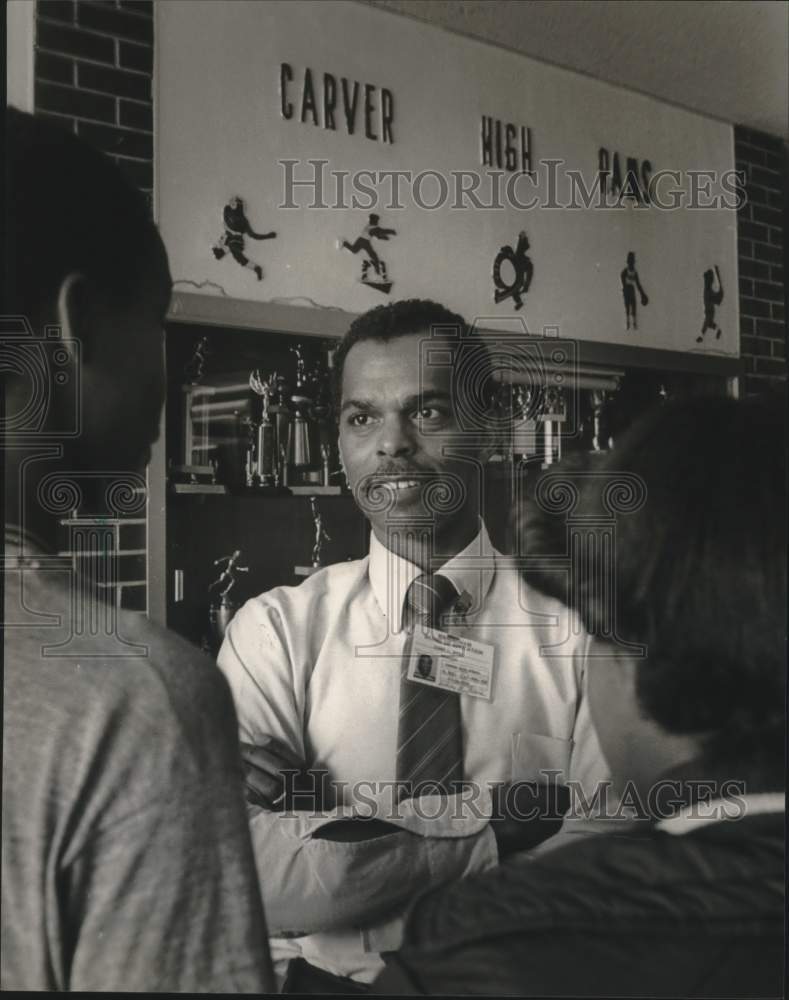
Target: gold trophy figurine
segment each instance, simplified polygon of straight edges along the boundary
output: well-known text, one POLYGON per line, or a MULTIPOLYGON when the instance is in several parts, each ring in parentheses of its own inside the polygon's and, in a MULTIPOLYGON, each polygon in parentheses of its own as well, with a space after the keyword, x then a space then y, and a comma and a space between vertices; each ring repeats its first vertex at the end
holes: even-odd
POLYGON ((218 649, 224 637, 226 629, 238 608, 238 604, 230 599, 231 592, 237 583, 236 574, 249 572, 249 567, 238 566, 241 555, 241 550, 235 550, 231 556, 221 557, 214 561, 214 566, 224 565, 219 577, 208 588, 209 595, 217 594, 219 601, 212 600, 209 607, 209 619, 212 639, 218 649))
POLYGON ((293 421, 290 426, 287 447, 287 456, 288 462, 296 471, 311 466, 311 454, 307 415, 307 411, 312 402, 312 397, 308 394, 302 344, 295 346, 288 349, 297 357, 297 367, 296 386, 290 397, 290 401, 294 409, 293 421))
POLYGON ((318 507, 317 497, 309 497, 314 527, 314 544, 312 552, 312 564, 313 568, 317 569, 321 567, 321 551, 324 541, 331 541, 331 538, 324 528, 323 525, 322 515, 318 507))
POLYGON ((257 368, 250 374, 249 383, 251 390, 262 398, 262 410, 260 422, 257 426, 256 457, 256 463, 257 483, 263 487, 270 487, 275 485, 275 471, 277 458, 276 451, 276 433, 274 424, 270 417, 269 410, 272 394, 276 386, 276 375, 272 375, 267 380, 262 377, 260 372, 257 368))
POLYGON ((294 571, 296 576, 307 577, 318 571, 322 567, 321 556, 321 551, 325 541, 331 541, 331 537, 324 528, 322 514, 318 506, 318 500, 316 496, 310 496, 309 499, 314 529, 314 540, 310 566, 295 566, 294 571))

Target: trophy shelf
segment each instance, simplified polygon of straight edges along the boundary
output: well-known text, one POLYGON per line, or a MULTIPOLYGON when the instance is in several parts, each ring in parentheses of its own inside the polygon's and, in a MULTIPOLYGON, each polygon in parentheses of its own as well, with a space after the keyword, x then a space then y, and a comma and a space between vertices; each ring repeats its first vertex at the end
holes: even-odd
MULTIPOLYGON (((209 590, 239 552, 235 566, 249 568, 232 581, 234 605, 279 585, 297 585, 322 565, 363 557, 368 552, 369 530, 350 493, 341 486, 335 427, 329 418, 331 348, 336 344, 334 327, 326 326, 323 338, 314 311, 303 310, 314 322, 310 331, 251 329, 244 325, 170 322, 167 331, 168 392, 164 434, 149 472, 148 603, 152 616, 199 644, 205 639, 211 613, 218 615, 209 590), (314 559, 318 515, 328 536, 314 559)), ((580 359, 578 384, 551 396, 549 391, 529 397, 528 384, 514 371, 508 380, 513 422, 509 441, 502 442, 496 460, 486 467, 485 517, 494 545, 509 552, 517 529, 512 517, 513 506, 540 470, 574 452, 606 451, 638 414, 664 397, 725 391, 725 373, 658 370, 621 364, 632 359, 616 356, 603 365, 604 358, 580 359)))
MULTIPOLYGON (((317 532, 309 498, 292 496, 270 497, 260 504, 252 493, 217 495, 171 494, 168 498, 166 514, 166 623, 194 643, 201 644, 208 631, 209 611, 217 593, 210 590, 222 567, 216 562, 240 550, 239 566, 249 567, 237 580, 231 596, 237 607, 252 597, 278 586, 298 585, 302 580, 295 567, 311 567, 317 532)), ((319 497, 318 504, 326 535, 321 546, 319 558, 322 566, 363 557, 368 552, 369 536, 366 520, 358 511, 350 494, 319 497)))

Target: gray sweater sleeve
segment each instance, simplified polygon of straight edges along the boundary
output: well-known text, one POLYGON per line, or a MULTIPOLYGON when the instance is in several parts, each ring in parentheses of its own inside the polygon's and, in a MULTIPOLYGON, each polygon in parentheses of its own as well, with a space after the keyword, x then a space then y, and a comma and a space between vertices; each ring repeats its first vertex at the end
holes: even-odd
POLYGON ((74 937, 67 950, 72 962, 68 978, 69 989, 90 991, 255 992, 273 990, 266 931, 241 794, 240 776, 235 751, 235 721, 224 681, 217 673, 203 682, 210 691, 214 712, 199 721, 207 750, 196 757, 177 725, 128 733, 136 748, 135 760, 127 754, 125 774, 116 774, 120 798, 126 782, 146 782, 147 794, 120 819, 95 831, 64 869, 60 880, 67 888, 64 898, 75 917, 63 923, 74 937))
MULTIPOLYGON (((113 636, 93 638, 82 656, 60 655, 59 630, 31 625, 7 631, 5 646, 3 780, 2 988, 30 990, 270 992, 273 985, 266 929, 243 799, 236 719, 227 683, 211 661, 186 643, 134 615, 119 621, 125 647, 113 636)), ((67 626, 68 595, 31 572, 25 595, 33 607, 58 610, 67 626)), ((6 620, 20 620, 14 606, 6 620)))

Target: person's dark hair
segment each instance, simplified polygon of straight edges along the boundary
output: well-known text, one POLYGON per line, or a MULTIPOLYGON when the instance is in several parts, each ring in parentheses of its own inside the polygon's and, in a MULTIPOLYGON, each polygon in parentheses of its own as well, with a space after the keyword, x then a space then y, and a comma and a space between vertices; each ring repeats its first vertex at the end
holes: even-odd
POLYGON ((334 355, 333 368, 333 398, 335 414, 339 414, 341 399, 343 373, 346 357, 355 344, 370 340, 386 342, 396 338, 417 333, 428 335, 437 327, 447 327, 448 335, 462 337, 464 350, 455 353, 454 364, 460 363, 474 374, 473 384, 466 390, 475 397, 472 402, 480 409, 489 405, 496 390, 489 353, 482 337, 474 330, 469 331, 466 322, 462 316, 431 300, 421 299, 408 299, 377 306, 356 318, 341 341, 334 355))
POLYGON ((568 574, 561 560, 568 558, 568 527, 566 510, 554 511, 536 498, 541 492, 541 483, 560 479, 563 489, 568 485, 574 492, 582 490, 585 472, 594 466, 594 456, 579 451, 564 455, 560 462, 551 465, 535 475, 528 477, 522 495, 510 511, 509 525, 516 552, 523 555, 522 573, 527 583, 547 596, 568 604, 569 583, 568 574))
POLYGON ((119 169, 108 157, 56 126, 13 108, 6 109, 5 282, 5 310, 32 318, 51 305, 65 276, 74 271, 82 273, 106 298, 122 307, 135 299, 143 276, 166 273, 166 256, 144 196, 126 180, 119 169))
MULTIPOLYGON (((619 472, 638 477, 646 491, 646 500, 636 512, 616 514, 615 579, 615 622, 619 638, 647 646, 647 658, 637 666, 637 693, 642 710, 669 732, 704 736, 710 759, 736 761, 749 756, 775 762, 783 759, 786 610, 786 433, 783 407, 774 401, 703 398, 666 404, 634 426, 599 469, 615 480, 619 472)), ((610 592, 589 573, 574 601, 591 634, 604 634, 611 617, 610 592)), ((589 489, 582 492, 581 513, 600 512, 601 482, 591 479, 589 489)))

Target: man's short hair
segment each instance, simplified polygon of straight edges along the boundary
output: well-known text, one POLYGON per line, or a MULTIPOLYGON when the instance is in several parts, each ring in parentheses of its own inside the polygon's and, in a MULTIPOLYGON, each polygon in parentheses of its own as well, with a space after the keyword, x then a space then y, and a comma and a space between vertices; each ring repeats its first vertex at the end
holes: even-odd
MULTIPOLYGON (((667 404, 632 428, 600 468, 614 479, 620 471, 637 475, 646 489, 646 501, 637 512, 616 514, 615 585, 601 588, 593 572, 583 582, 577 607, 591 633, 603 636, 610 627, 613 595, 617 637, 647 646, 646 658, 637 664, 637 694, 644 713, 672 733, 706 735, 711 759, 736 762, 751 754, 766 761, 783 760, 786 604, 786 442, 783 403, 753 399, 700 398, 667 404)), ((582 507, 594 514, 600 506, 600 480, 590 479, 590 488, 582 493, 582 507)))
POLYGON ((13 108, 6 109, 6 193, 5 198, 6 312, 34 318, 53 303, 63 280, 70 272, 81 272, 107 299, 121 306, 129 304, 139 292, 142 277, 166 272, 166 256, 143 194, 131 185, 108 157, 56 126, 13 108))
POLYGON ((344 365, 348 354, 355 344, 365 341, 387 342, 406 335, 421 334, 429 336, 436 327, 447 328, 448 337, 456 337, 463 348, 454 352, 453 363, 456 375, 460 364, 474 373, 473 386, 465 386, 466 379, 462 380, 464 391, 473 396, 476 409, 488 407, 495 396, 497 385, 493 378, 492 362, 485 342, 476 330, 469 330, 463 317, 435 301, 424 299, 406 299, 378 306, 355 318, 334 354, 333 383, 333 395, 335 414, 340 413, 344 365))

